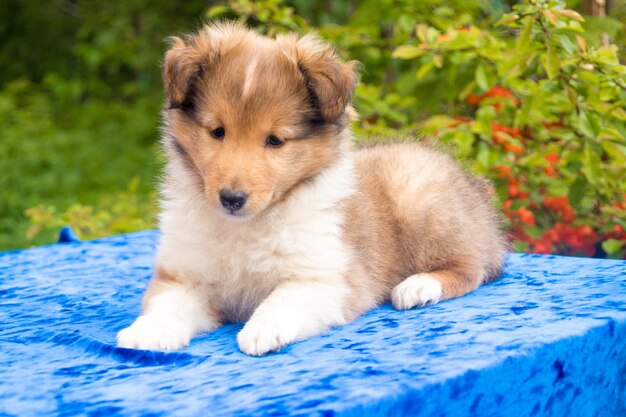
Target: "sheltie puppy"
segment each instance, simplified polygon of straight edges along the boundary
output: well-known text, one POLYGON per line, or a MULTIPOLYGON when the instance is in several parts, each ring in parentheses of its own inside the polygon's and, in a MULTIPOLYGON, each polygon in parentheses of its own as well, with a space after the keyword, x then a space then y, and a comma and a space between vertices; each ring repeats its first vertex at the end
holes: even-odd
POLYGON ((389 299, 396 309, 420 307, 464 295, 499 276, 507 246, 485 181, 468 174, 447 155, 420 144, 394 144, 354 150, 350 123, 355 114, 350 102, 357 82, 354 62, 341 62, 333 48, 314 35, 281 35, 272 40, 233 23, 210 24, 183 39, 174 38, 164 60, 163 78, 166 97, 162 145, 168 159, 161 190, 160 242, 153 276, 143 300, 143 313, 116 338, 120 347, 156 350, 176 350, 188 345, 191 338, 228 322, 246 322, 236 339, 242 352, 259 356, 345 324, 389 299))

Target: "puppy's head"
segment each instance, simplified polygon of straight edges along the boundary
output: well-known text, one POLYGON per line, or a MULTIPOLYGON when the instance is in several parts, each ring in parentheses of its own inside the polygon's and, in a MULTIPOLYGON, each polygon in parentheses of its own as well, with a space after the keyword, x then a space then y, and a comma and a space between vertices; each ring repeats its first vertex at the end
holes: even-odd
POLYGON ((222 23, 203 27, 201 31, 182 40, 173 37, 172 46, 165 56, 163 75, 166 99, 165 116, 165 145, 170 157, 183 160, 188 171, 197 178, 210 205, 221 212, 234 217, 254 216, 281 200, 300 184, 312 178, 335 161, 341 153, 340 134, 350 121, 350 101, 356 82, 354 62, 341 63, 332 48, 312 35, 299 36, 291 35, 268 39, 240 26, 222 23))

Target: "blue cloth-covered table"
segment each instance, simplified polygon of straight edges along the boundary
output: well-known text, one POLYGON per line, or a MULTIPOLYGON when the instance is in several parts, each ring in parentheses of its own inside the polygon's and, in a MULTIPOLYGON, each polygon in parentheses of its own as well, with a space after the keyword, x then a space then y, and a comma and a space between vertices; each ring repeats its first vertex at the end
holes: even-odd
POLYGON ((400 312, 384 305, 347 326, 258 359, 239 353, 235 336, 241 325, 230 325, 193 341, 190 347, 175 353, 145 352, 115 348, 115 332, 130 324, 139 312, 140 299, 151 273, 157 232, 142 232, 85 242, 74 242, 0 254, 0 415, 84 414, 125 415, 322 415, 519 416, 626 416, 626 262, 515 254, 508 257, 505 277, 467 296, 422 309, 400 312))

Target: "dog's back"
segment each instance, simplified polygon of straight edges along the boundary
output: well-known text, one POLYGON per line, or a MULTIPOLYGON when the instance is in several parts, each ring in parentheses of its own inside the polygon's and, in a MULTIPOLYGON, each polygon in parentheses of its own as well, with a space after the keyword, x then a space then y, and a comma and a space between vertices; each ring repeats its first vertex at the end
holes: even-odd
MULTIPOLYGON (((455 275, 448 282, 450 294, 447 298, 462 294, 498 277, 507 247, 486 181, 470 176, 448 155, 425 145, 406 143, 376 146, 362 149, 354 153, 359 192, 353 197, 347 207, 347 221, 344 229, 346 238, 355 251, 362 266, 368 273, 367 287, 376 291, 379 302, 390 297, 392 289, 404 279, 415 274, 442 271, 455 275)), ((355 280, 351 284, 358 286, 362 284, 355 280)))

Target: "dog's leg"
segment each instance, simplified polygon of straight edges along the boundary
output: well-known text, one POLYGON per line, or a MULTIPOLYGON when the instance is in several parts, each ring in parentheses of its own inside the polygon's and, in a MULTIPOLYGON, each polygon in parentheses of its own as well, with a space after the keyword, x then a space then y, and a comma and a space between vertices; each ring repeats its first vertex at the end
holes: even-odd
POLYGON ((241 351, 249 355, 257 356, 278 350, 287 344, 322 333, 332 327, 346 323, 343 311, 343 305, 350 290, 342 283, 331 283, 319 281, 290 281, 282 284, 273 291, 258 307, 237 337, 238 343, 241 351))
POLYGON ((118 346, 122 347, 149 350, 177 350, 189 344, 191 338, 195 335, 215 329, 219 325, 216 317, 201 298, 201 292, 174 279, 169 275, 158 269, 144 297, 143 304, 143 312, 131 326, 119 332, 117 338, 118 346))
POLYGON ((419 273, 408 277, 393 289, 391 295, 392 306, 397 309, 408 309, 437 303, 437 302, 453 298, 459 297, 475 289, 479 286, 482 276, 474 272, 471 276, 459 272, 448 270, 440 270, 426 273, 419 273))

